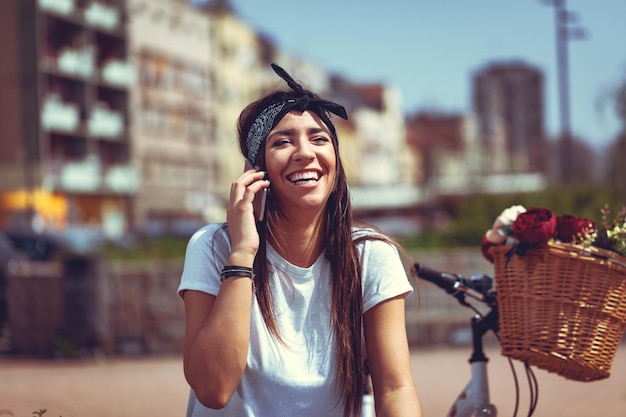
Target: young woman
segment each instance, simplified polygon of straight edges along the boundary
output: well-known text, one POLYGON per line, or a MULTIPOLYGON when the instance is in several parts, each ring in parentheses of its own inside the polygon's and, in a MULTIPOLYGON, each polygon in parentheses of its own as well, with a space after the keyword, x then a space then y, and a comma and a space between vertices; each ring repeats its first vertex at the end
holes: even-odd
POLYGON ((184 372, 191 389, 187 415, 191 417, 222 416, 308 417, 359 416, 367 379, 364 363, 369 364, 377 416, 421 416, 421 408, 412 377, 404 318, 404 298, 412 291, 397 249, 388 238, 372 229, 353 225, 348 186, 339 153, 337 136, 329 111, 346 119, 344 107, 322 99, 298 84, 280 67, 272 65, 277 74, 287 82, 290 90, 273 92, 246 107, 239 118, 238 134, 242 153, 256 169, 248 169, 232 183, 226 224, 208 225, 197 232, 189 242, 179 292, 184 301, 186 314, 186 333, 184 353, 184 372), (264 220, 255 219, 253 199, 268 189, 264 220))

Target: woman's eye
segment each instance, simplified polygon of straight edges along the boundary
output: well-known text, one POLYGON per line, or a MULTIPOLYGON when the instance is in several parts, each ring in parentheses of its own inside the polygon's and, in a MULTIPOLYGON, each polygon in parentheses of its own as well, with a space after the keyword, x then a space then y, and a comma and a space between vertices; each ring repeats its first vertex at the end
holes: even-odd
POLYGON ((325 143, 330 141, 329 138, 323 137, 319 136, 321 137, 318 137, 314 138, 314 141, 317 142, 325 143))
POLYGON ((277 146, 275 147, 283 146, 290 143, 291 142, 287 139, 278 139, 273 142, 272 146, 277 146))

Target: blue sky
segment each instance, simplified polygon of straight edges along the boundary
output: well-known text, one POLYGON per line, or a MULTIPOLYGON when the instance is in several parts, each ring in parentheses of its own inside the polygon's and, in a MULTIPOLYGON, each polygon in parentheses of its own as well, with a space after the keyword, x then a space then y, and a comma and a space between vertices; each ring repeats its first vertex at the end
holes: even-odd
MULTIPOLYGON (((450 0, 444 1, 422 0, 322 0, 301 2, 292 0, 231 0, 238 15, 258 31, 270 37, 280 47, 319 64, 328 70, 342 75, 356 82, 381 82, 396 88, 402 93, 405 112, 427 108, 448 112, 467 112, 471 110, 471 77, 474 72, 491 62, 507 60, 521 60, 542 70, 545 75, 546 127, 548 134, 556 135, 560 128, 558 101, 554 15, 554 9, 541 0, 450 0)), ((588 33, 587 39, 569 41, 571 130, 593 146, 603 146, 614 139, 621 125, 615 114, 610 93, 626 76, 626 0, 568 0, 567 7, 578 15, 578 22, 588 33)))

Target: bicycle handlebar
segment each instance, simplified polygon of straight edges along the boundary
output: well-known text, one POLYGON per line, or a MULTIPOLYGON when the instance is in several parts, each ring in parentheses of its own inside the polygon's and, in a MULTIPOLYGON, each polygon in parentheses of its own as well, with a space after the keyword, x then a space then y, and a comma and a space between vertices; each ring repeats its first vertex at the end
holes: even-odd
POLYGON ((480 301, 491 304, 495 301, 495 295, 491 291, 493 280, 489 275, 476 275, 470 278, 465 277, 459 274, 454 274, 437 270, 419 263, 415 263, 414 266, 418 277, 433 283, 450 294, 457 297, 462 302, 462 295, 467 295, 480 301))
POLYGON ((424 265, 417 263, 416 262, 415 267, 416 271, 419 277, 435 284, 450 294, 454 294, 456 291, 454 287, 458 280, 457 276, 449 273, 439 271, 424 265))

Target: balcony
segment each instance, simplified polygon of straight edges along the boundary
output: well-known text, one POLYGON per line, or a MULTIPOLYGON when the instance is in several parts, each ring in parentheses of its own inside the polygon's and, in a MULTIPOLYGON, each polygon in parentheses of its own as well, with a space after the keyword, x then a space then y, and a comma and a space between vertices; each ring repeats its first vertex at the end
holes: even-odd
POLYGON ((51 130, 56 130, 68 132, 73 132, 77 130, 79 123, 79 110, 77 104, 63 102, 61 98, 58 94, 48 94, 44 100, 41 113, 41 122, 44 129, 51 130))
POLYGON ((112 30, 116 29, 118 27, 120 20, 119 12, 116 8, 96 1, 93 1, 84 11, 84 17, 86 22, 92 26, 112 30))
POLYGON ((118 87, 129 88, 135 82, 135 73, 133 65, 125 61, 116 59, 107 62, 103 67, 101 71, 103 80, 110 84, 118 87))
POLYGON ((104 179, 106 187, 112 191, 119 193, 135 193, 139 187, 139 176, 136 167, 130 164, 117 164, 109 167, 106 171, 104 179))
POLYGON ((121 136, 124 130, 124 124, 123 115, 119 112, 114 111, 109 109, 106 103, 98 101, 92 110, 89 118, 87 124, 88 133, 93 136, 100 137, 117 138, 121 136))
POLYGON ((90 78, 94 73, 94 48, 91 46, 86 46, 81 49, 77 49, 66 47, 60 51, 57 60, 57 67, 59 71, 69 75, 80 76, 84 78, 90 78))
POLYGON ((59 175, 56 182, 59 187, 67 191, 80 192, 93 192, 99 188, 101 180, 101 164, 98 158, 94 156, 87 156, 84 160, 66 163, 61 167, 59 175))
POLYGON ((38 2, 40 7, 45 10, 47 10, 58 13, 64 15, 70 15, 73 11, 75 7, 75 0, 39 0, 38 2))
POLYGON ((119 163, 105 166, 97 156, 91 155, 79 161, 65 162, 58 162, 58 169, 50 173, 48 177, 50 185, 66 192, 73 192, 94 193, 133 194, 138 190, 140 182, 137 167, 130 163, 119 163))

